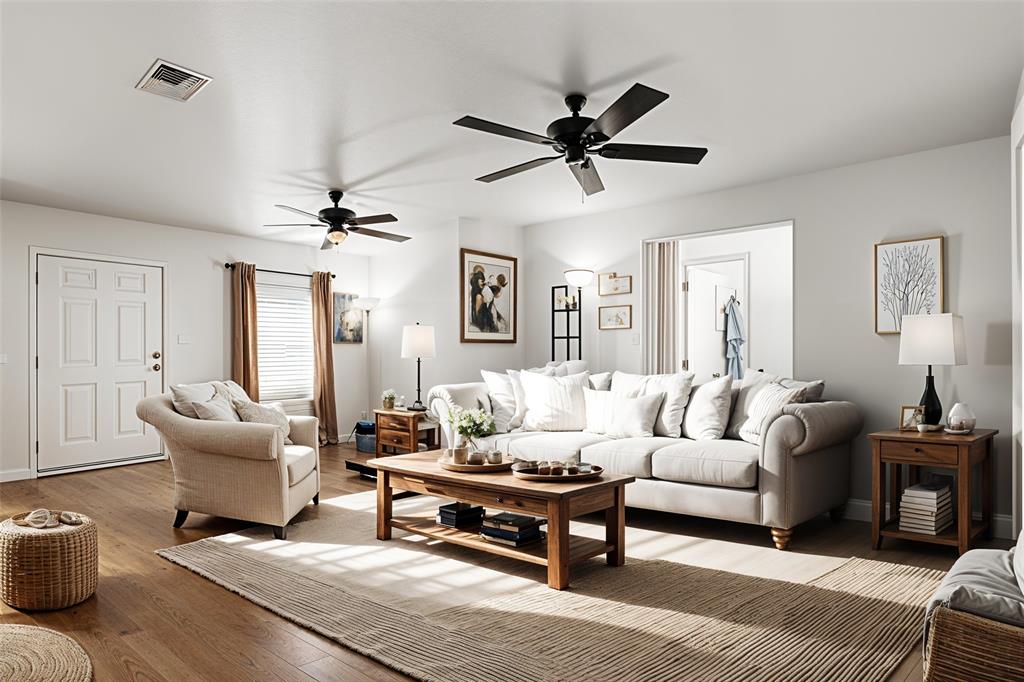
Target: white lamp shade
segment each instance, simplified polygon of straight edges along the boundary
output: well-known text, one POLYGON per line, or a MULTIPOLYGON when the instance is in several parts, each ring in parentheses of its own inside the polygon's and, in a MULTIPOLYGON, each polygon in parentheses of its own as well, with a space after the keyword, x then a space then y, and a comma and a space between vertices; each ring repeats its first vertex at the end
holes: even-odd
POLYGON ((368 312, 375 308, 380 302, 380 298, 374 297, 360 297, 353 300, 352 304, 355 307, 368 312))
POLYGON ((401 351, 401 358, 433 358, 435 354, 435 339, 433 326, 415 325, 405 325, 403 329, 401 351))
POLYGON ((906 315, 902 316, 899 365, 966 365, 966 347, 963 320, 961 316, 947 313, 930 315, 906 315))
POLYGON ((594 274, 593 270, 583 269, 569 269, 564 271, 564 276, 567 283, 578 288, 586 287, 592 281, 594 274))

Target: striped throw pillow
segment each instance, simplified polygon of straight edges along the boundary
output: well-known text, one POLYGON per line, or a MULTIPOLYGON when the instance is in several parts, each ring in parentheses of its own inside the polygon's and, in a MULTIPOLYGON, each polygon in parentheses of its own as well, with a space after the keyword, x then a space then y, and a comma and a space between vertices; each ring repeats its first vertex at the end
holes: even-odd
POLYGON ((748 408, 748 417, 740 429, 739 434, 742 440, 755 444, 760 444, 764 433, 776 417, 782 412, 782 408, 786 405, 803 402, 806 389, 805 387, 788 388, 778 383, 773 382, 760 389, 753 397, 748 408))

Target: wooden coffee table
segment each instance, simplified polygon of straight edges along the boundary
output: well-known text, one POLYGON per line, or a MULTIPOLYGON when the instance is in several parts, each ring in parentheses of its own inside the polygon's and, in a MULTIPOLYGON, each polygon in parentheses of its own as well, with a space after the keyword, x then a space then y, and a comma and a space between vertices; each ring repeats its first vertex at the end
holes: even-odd
POLYGON ((548 586, 560 590, 569 587, 569 566, 604 553, 609 566, 621 566, 624 562, 624 486, 636 479, 630 476, 606 474, 597 479, 572 483, 551 483, 520 480, 508 472, 485 474, 468 474, 445 471, 437 462, 439 450, 369 460, 366 464, 377 469, 377 539, 391 540, 392 529, 397 528, 434 539, 548 567, 548 586), (394 488, 510 511, 547 517, 547 540, 520 548, 489 542, 479 536, 479 528, 456 529, 438 524, 434 517, 392 516, 392 497, 394 488), (605 541, 569 535, 569 519, 603 510, 605 521, 605 541))

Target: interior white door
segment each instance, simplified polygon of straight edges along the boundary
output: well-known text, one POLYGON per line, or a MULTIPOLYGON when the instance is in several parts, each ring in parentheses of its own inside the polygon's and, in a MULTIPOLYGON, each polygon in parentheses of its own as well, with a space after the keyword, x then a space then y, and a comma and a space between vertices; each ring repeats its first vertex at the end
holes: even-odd
POLYGON ((724 374, 726 346, 723 307, 730 295, 740 295, 743 289, 743 260, 730 260, 721 262, 684 265, 683 274, 687 287, 684 296, 684 357, 687 363, 687 369, 695 373, 695 381, 702 382, 724 374))
POLYGON ((154 429, 137 418, 134 410, 139 399, 162 392, 162 269, 158 267, 44 255, 38 255, 36 338, 37 360, 37 472, 43 474, 160 455, 160 438, 154 429))

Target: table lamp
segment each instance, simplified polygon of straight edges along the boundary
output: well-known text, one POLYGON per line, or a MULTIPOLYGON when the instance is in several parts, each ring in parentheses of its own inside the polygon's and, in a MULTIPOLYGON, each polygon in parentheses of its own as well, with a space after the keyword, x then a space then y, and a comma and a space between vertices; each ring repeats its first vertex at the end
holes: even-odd
POLYGON ((433 358, 435 354, 435 339, 433 326, 423 326, 418 323, 414 325, 405 325, 403 329, 401 351, 401 357, 404 359, 417 358, 417 399, 408 409, 414 411, 426 411, 426 407, 421 403, 421 358, 433 358))
POLYGON ((899 365, 927 365, 928 369, 924 394, 919 403, 924 406, 924 423, 933 426, 938 425, 942 418, 942 405, 935 390, 932 365, 966 365, 966 344, 962 317, 950 313, 929 315, 906 315, 902 317, 899 365))

